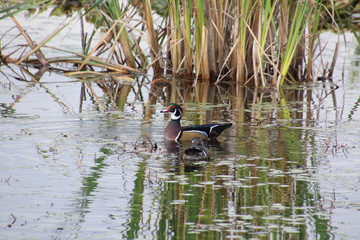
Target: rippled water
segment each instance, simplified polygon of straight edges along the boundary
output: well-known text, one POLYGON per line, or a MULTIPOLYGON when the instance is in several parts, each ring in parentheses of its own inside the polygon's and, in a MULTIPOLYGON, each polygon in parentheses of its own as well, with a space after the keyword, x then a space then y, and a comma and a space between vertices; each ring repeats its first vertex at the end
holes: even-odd
MULTIPOLYGON (((172 87, 153 88, 146 77, 130 85, 119 85, 125 92, 126 102, 117 109, 100 87, 94 83, 91 87, 53 72, 43 74, 40 84, 18 79, 14 72, 21 73, 16 67, 1 66, 0 99, 1 112, 0 127, 0 239, 7 239, 185 239, 228 239, 249 238, 274 239, 356 239, 360 232, 358 227, 360 204, 359 184, 360 180, 359 144, 360 140, 359 88, 359 50, 354 41, 348 41, 346 48, 342 44, 334 81, 340 87, 336 89, 328 82, 318 82, 284 89, 281 93, 246 89, 234 86, 201 86, 204 91, 189 90, 181 81, 172 87), (220 143, 207 143, 212 155, 209 161, 185 162, 178 156, 189 143, 174 146, 165 142, 162 134, 169 120, 159 113, 169 99, 175 99, 185 108, 184 125, 212 122, 233 122, 233 127, 222 134, 220 143), (86 98, 79 97, 84 89, 86 98)), ((335 38, 332 33, 323 33, 323 39, 335 38)), ((347 39, 353 39, 349 33, 347 39)))

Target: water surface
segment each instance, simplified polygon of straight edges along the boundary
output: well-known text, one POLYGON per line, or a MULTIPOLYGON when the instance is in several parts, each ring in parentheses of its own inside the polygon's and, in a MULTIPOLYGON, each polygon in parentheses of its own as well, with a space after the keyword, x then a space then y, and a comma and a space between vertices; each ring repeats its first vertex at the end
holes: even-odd
MULTIPOLYGON (((219 86, 203 85, 195 89, 179 80, 168 86, 156 88, 150 84, 151 77, 138 77, 133 84, 118 83, 118 95, 126 99, 116 101, 114 95, 109 95, 103 85, 95 83, 88 85, 54 72, 43 74, 39 83, 34 83, 15 66, 1 66, 0 89, 1 122, 0 127, 0 238, 5 239, 185 239, 236 239, 241 238, 278 239, 356 239, 360 232, 358 226, 360 205, 359 182, 360 178, 359 123, 359 49, 348 33, 346 46, 342 43, 334 79, 337 88, 329 82, 316 82, 284 88, 281 92, 249 89, 224 84, 219 86), (233 127, 223 133, 219 143, 207 143, 213 156, 210 161, 184 162, 179 156, 188 143, 170 145, 164 141, 163 132, 169 120, 159 112, 170 101, 175 100, 185 108, 184 125, 212 122, 233 122, 233 127)), ((323 33, 323 40, 334 39, 334 33, 323 33)), ((332 56, 330 51, 325 53, 324 58, 332 56)), ((38 70, 29 68, 35 74, 38 70)), ((69 44, 76 49, 76 44, 69 44)))

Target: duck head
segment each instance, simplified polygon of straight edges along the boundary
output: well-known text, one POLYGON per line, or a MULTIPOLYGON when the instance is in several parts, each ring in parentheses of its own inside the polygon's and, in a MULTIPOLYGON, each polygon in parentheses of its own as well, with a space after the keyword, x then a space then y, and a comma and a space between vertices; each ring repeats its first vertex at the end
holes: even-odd
POLYGON ((183 112, 181 107, 178 104, 174 103, 170 103, 165 110, 161 110, 160 113, 170 113, 171 115, 171 119, 174 120, 180 120, 182 116, 183 112))
POLYGON ((184 150, 183 157, 184 160, 205 160, 209 159, 211 155, 209 150, 208 148, 204 146, 203 141, 198 137, 196 137, 192 139, 192 145, 184 150))

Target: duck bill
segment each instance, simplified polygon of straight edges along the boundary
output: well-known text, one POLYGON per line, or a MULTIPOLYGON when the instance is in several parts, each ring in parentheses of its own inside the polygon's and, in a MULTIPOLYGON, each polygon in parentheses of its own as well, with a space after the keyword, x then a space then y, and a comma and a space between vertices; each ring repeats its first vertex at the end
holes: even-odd
POLYGON ((161 112, 159 113, 169 113, 169 108, 170 110, 169 106, 167 109, 159 111, 161 112))

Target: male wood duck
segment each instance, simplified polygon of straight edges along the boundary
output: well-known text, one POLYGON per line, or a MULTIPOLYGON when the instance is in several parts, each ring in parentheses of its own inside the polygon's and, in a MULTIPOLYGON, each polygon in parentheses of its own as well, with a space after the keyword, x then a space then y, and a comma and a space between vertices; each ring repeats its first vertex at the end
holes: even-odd
POLYGON ((198 125, 192 126, 182 127, 180 122, 183 113, 182 109, 179 105, 174 103, 170 103, 166 109, 161 111, 161 113, 171 113, 171 120, 167 126, 165 130, 165 138, 169 140, 178 141, 189 141, 198 136, 200 139, 215 139, 226 129, 232 126, 232 123, 222 124, 218 124, 198 125))
POLYGON ((204 146, 203 141, 198 137, 196 137, 192 139, 192 145, 188 147, 184 150, 183 157, 184 160, 205 160, 209 159, 211 155, 209 150, 208 148, 204 146))

